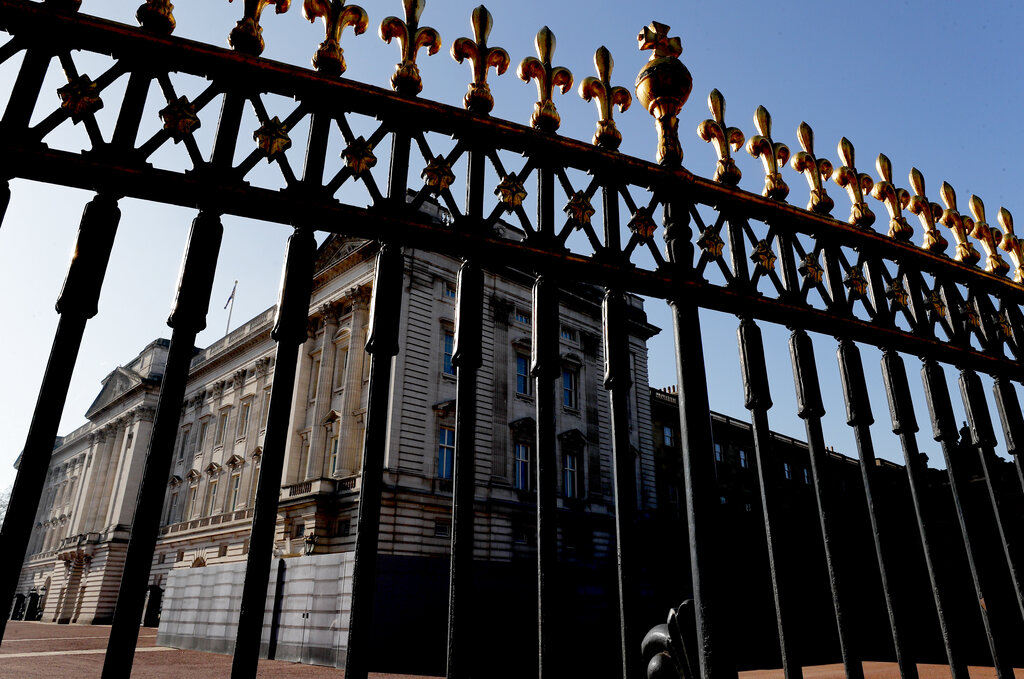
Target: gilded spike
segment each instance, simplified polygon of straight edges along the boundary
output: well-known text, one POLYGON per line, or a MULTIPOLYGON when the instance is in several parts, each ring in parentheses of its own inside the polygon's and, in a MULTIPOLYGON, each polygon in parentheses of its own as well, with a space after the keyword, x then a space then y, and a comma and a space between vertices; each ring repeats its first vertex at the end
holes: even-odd
POLYGON ((784 201, 790 189, 780 174, 781 167, 788 161, 790 153, 786 145, 774 142, 771 137, 771 116, 765 107, 759 106, 754 115, 753 119, 759 134, 750 138, 746 147, 749 154, 755 158, 761 158, 765 172, 765 183, 762 195, 773 200, 784 201))
POLYGON ((88 115, 96 112, 103 108, 103 103, 98 94, 98 85, 87 76, 83 74, 71 80, 65 85, 57 89, 57 94, 61 101, 60 107, 68 112, 74 124, 78 124, 88 115))
POLYGON ((509 54, 501 47, 488 47, 487 40, 493 24, 491 14, 481 5, 473 10, 471 20, 476 41, 463 37, 455 40, 450 51, 452 56, 459 64, 468 58, 472 63, 473 79, 464 98, 464 107, 468 110, 483 114, 489 113, 493 109, 494 101, 487 83, 487 72, 490 67, 494 68, 498 76, 504 74, 510 63, 509 54))
POLYGON ((531 124, 534 128, 547 132, 555 132, 560 124, 560 117, 552 99, 554 89, 559 88, 562 94, 566 94, 573 84, 573 76, 566 67, 553 67, 551 62, 556 45, 555 36, 545 25, 537 34, 535 41, 535 47, 538 57, 527 57, 522 60, 517 70, 518 77, 527 83, 532 79, 537 81, 538 97, 531 119, 531 124))
POLYGON ((638 36, 639 49, 652 51, 650 59, 637 76, 635 90, 638 100, 655 119, 658 136, 657 160, 660 165, 677 166, 681 164, 683 154, 678 135, 678 115, 687 100, 692 89, 692 77, 687 69, 678 58, 682 51, 680 38, 668 36, 669 27, 656 21, 641 30, 638 36))
POLYGON ((871 195, 885 205, 890 215, 890 221, 888 234, 890 238, 903 241, 909 241, 913 234, 913 229, 902 215, 902 211, 910 204, 910 193, 904 189, 897 188, 893 182, 892 168, 891 161, 883 154, 879 154, 876 162, 876 166, 880 179, 871 189, 871 195))
POLYGON ((846 189, 852 203, 850 216, 847 222, 864 229, 869 228, 875 220, 875 216, 865 201, 865 196, 873 188, 873 180, 865 173, 858 173, 855 166, 855 153, 853 145, 846 137, 842 137, 838 144, 838 155, 844 164, 838 168, 833 178, 836 184, 846 189))
POLYGON ((830 214, 834 206, 834 202, 827 193, 824 184, 833 174, 833 166, 830 161, 825 158, 816 158, 813 150, 814 140, 812 128, 805 122, 801 122, 798 128, 798 138, 803 150, 795 154, 791 160, 791 167, 795 170, 804 174, 810 187, 810 197, 807 210, 820 214, 830 214))
POLYGON ((405 21, 393 16, 384 19, 379 29, 379 36, 388 43, 393 39, 398 39, 402 53, 402 61, 396 65, 396 70, 391 79, 392 88, 397 92, 404 94, 415 95, 422 91, 422 82, 416 62, 418 49, 426 47, 430 56, 436 54, 441 46, 441 37, 435 29, 428 27, 419 27, 419 20, 425 5, 425 0, 403 0, 405 12, 405 21))
POLYGON ((973 220, 969 225, 965 225, 964 220, 957 210, 956 195, 952 186, 947 182, 943 182, 940 191, 941 197, 946 206, 940 217, 940 222, 951 231, 956 242, 955 260, 971 266, 975 265, 980 260, 980 255, 968 239, 968 234, 973 228, 973 220))
POLYGON ((622 139, 613 119, 613 110, 616 104, 621 112, 625 112, 631 104, 632 96, 625 87, 611 85, 610 78, 614 63, 610 51, 602 45, 595 53, 594 62, 598 77, 588 76, 580 84, 578 93, 586 101, 595 101, 600 115, 593 141, 596 146, 610 150, 617 150, 622 139))
POLYGON ((265 48, 260 21, 262 13, 267 6, 273 4, 277 14, 283 14, 290 8, 291 0, 243 0, 243 18, 237 22, 228 39, 229 45, 238 52, 253 56, 259 56, 265 48))
POLYGON ((136 19, 145 30, 158 34, 168 35, 172 33, 176 25, 173 15, 174 5, 168 0, 147 0, 144 4, 138 7, 136 14, 136 19))
POLYGON ((1003 229, 1002 237, 999 242, 999 248, 1008 253, 1015 268, 1013 279, 1017 284, 1024 284, 1024 255, 1019 240, 1014 233, 1012 214, 1005 208, 1000 208, 998 215, 998 220, 1003 229))
POLYGON ((942 216, 942 208, 938 205, 929 201, 925 194, 925 185, 923 176, 917 168, 912 168, 909 176, 912 190, 916 193, 910 198, 909 209, 918 216, 924 230, 922 248, 940 255, 947 247, 948 243, 935 226, 935 221, 942 216))
POLYGON ((698 134, 704 141, 712 143, 718 156, 718 160, 713 180, 731 186, 736 186, 741 178, 742 174, 731 155, 731 150, 738 150, 743 147, 745 139, 743 132, 739 128, 727 126, 724 121, 725 102, 724 97, 718 89, 713 89, 708 98, 708 106, 712 115, 712 119, 705 119, 697 128, 698 134))
POLYGON ((345 0, 304 0, 303 11, 304 17, 313 24, 318 17, 323 20, 325 28, 325 39, 320 45, 312 60, 313 65, 320 73, 330 76, 340 76, 347 68, 340 43, 343 31, 346 26, 352 26, 355 35, 362 35, 368 27, 368 15, 362 7, 346 4, 345 0))
POLYGON ((971 223, 969 235, 980 241, 986 254, 986 261, 985 270, 996 275, 1005 275, 1009 270, 1009 266, 998 252, 998 245, 1001 241, 1002 235, 998 229, 991 228, 986 220, 984 202, 977 196, 972 194, 969 204, 974 220, 967 217, 963 217, 965 224, 971 223))

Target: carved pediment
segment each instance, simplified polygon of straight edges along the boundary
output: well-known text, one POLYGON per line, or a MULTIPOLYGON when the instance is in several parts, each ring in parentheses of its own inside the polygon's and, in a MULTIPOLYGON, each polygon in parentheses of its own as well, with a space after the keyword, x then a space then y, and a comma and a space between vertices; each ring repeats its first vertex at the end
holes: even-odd
POLYGON ((168 483, 172 487, 176 487, 182 485, 183 479, 179 476, 173 475, 168 483))
POLYGON ((227 466, 234 468, 243 465, 245 461, 243 457, 237 454, 233 454, 226 462, 227 466))
POLYGON ((193 482, 197 480, 201 477, 201 472, 197 469, 194 468, 190 469, 185 478, 190 482, 193 482))
POLYGON ((582 449, 587 443, 586 436, 578 429, 575 428, 558 434, 558 438, 561 445, 564 449, 571 449, 575 450, 582 449))
POLYGON ((365 241, 358 239, 344 237, 331 234, 318 250, 314 271, 318 273, 329 268, 346 257, 357 248, 363 245, 365 241))
POLYGON ((336 410, 331 410, 324 418, 321 423, 323 426, 329 425, 336 421, 341 419, 341 413, 336 410))
POLYGON ((456 403, 455 399, 449 399, 444 401, 434 404, 433 409, 436 413, 443 415, 455 413, 456 403))
POLYGON ((514 437, 523 439, 532 438, 536 433, 536 421, 531 417, 523 417, 509 423, 509 427, 514 437))
POLYGON ((102 380, 102 389, 87 411, 86 416, 90 417, 125 393, 142 383, 143 379, 138 373, 122 367, 117 367, 102 380))
POLYGON ((262 447, 257 447, 251 452, 250 456, 254 461, 258 461, 261 457, 263 452, 262 447))
POLYGON ((204 470, 204 472, 211 476, 221 471, 222 467, 218 464, 212 461, 204 470))

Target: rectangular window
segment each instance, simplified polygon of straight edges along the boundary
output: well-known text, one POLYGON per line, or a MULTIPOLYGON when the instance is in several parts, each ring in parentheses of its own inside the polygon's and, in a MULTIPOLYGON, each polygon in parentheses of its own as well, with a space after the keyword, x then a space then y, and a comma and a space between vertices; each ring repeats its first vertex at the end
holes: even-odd
POLYGON ((188 446, 190 434, 190 429, 186 428, 181 431, 180 444, 178 455, 179 462, 185 458, 186 452, 188 446))
POLYGON ((668 447, 672 447, 674 444, 674 431, 671 426, 663 426, 663 442, 664 446, 668 447))
POLYGON ((211 480, 209 484, 207 495, 206 505, 204 508, 204 515, 211 515, 216 513, 216 504, 218 484, 218 480, 211 480))
POLYGON ((579 498, 578 483, 578 457, 575 452, 564 454, 563 481, 563 487, 564 497, 569 498, 579 498))
POLYGON ((451 534, 451 522, 449 521, 436 520, 434 527, 434 536, 448 538, 451 534))
POLYGON ((564 326, 561 327, 560 338, 571 342, 578 342, 578 333, 575 329, 564 326))
POLYGON ((523 395, 528 395, 531 393, 530 366, 530 359, 526 356, 521 354, 517 354, 516 359, 516 393, 523 395))
POLYGON ((236 508, 237 504, 240 487, 241 473, 234 473, 231 478, 231 487, 229 500, 228 511, 232 511, 236 508))
POLYGON ((439 432, 439 438, 437 464, 437 478, 442 479, 451 479, 453 474, 453 466, 455 447, 455 432, 453 428, 441 426, 439 432))
POLYGON ((803 479, 805 484, 810 485, 811 481, 810 473, 809 469, 805 468, 803 470, 803 479))
POLYGON ((343 387, 344 383, 348 357, 348 345, 339 345, 336 356, 335 363, 335 381, 334 385, 335 389, 339 389, 343 387))
POLYGON ((260 472, 260 466, 255 466, 253 472, 253 476, 252 481, 250 501, 253 506, 255 503, 256 495, 258 488, 258 484, 260 472))
POLYGON ((454 349, 454 333, 446 331, 444 334, 443 369, 443 373, 447 375, 455 375, 456 373, 452 360, 454 349))
POLYGON ((261 417, 261 428, 265 429, 267 425, 269 417, 270 403, 271 391, 269 388, 264 390, 261 417))
POLYGON ((514 488, 521 490, 530 490, 530 445, 525 443, 516 443, 514 453, 514 488))
POLYGON ((175 519, 178 500, 178 493, 174 492, 171 496, 167 515, 165 523, 170 523, 175 519))
POLYGON ((331 475, 335 475, 337 472, 338 455, 339 443, 339 437, 336 436, 331 439, 329 445, 330 454, 329 461, 329 470, 331 475))
POLYGON ((741 468, 749 468, 749 462, 748 453, 744 450, 741 449, 739 452, 739 460, 741 468))
POLYGON ((187 513, 184 519, 190 519, 195 515, 197 498, 197 486, 194 485, 189 488, 189 496, 187 508, 187 513))
POLYGON ((205 418, 200 424, 198 437, 196 441, 196 446, 197 452, 202 452, 205 444, 209 428, 210 420, 205 418))
POLYGON ((723 452, 721 444, 715 442, 714 447, 714 458, 716 462, 723 462, 723 452))
POLYGON ((216 445, 223 445, 227 427, 229 414, 230 409, 224 409, 219 415, 216 436, 216 445))
POLYGON ((792 479, 792 471, 789 463, 784 463, 783 467, 784 477, 787 479, 792 479))
POLYGON ((515 313, 515 321, 522 324, 527 325, 531 325, 531 315, 529 311, 524 310, 520 308, 516 308, 515 313))
POLYGON ((236 434, 237 438, 242 438, 246 436, 249 421, 249 417, 251 409, 252 402, 251 400, 243 403, 239 414, 236 434))
POLYGON ((568 368, 563 370, 562 377, 562 384, 563 406, 574 409, 578 407, 578 397, 577 393, 578 379, 578 375, 576 371, 568 368))
POLYGON ((443 287, 444 285, 443 293, 445 298, 456 299, 457 293, 455 284, 444 280, 443 287))
POLYGON ((315 400, 317 394, 319 382, 319 377, 321 362, 320 358, 318 358, 313 361, 310 379, 310 389, 308 397, 308 400, 312 401, 315 400))

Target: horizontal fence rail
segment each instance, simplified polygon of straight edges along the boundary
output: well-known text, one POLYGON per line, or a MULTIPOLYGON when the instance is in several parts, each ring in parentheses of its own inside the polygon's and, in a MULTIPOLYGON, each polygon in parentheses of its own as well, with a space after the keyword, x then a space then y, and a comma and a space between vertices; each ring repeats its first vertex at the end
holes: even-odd
POLYGON ((473 68, 463 110, 420 98, 417 48, 436 53, 442 37, 419 24, 423 2, 406 0, 404 18, 385 18, 379 35, 402 50, 390 90, 347 80, 338 35, 368 30, 367 12, 337 0, 305 1, 306 18, 322 18, 329 31, 309 70, 261 58, 260 12, 289 8, 285 0, 246 2, 228 50, 174 37, 170 2, 151 0, 138 9, 139 28, 80 14, 75 0, 0 0, 0 63, 24 55, 0 128, 6 140, 2 175, 95 191, 82 219, 77 250, 58 307, 61 319, 2 535, 15 548, 0 574, 0 600, 9 610, 80 341, 96 305, 120 215, 116 202, 125 196, 196 209, 171 319, 173 333, 103 677, 129 675, 192 348, 205 323, 225 214, 275 222, 291 227, 273 336, 277 356, 232 677, 255 677, 297 353, 306 340, 315 230, 379 241, 366 350, 371 354, 346 675, 358 679, 372 670, 369 654, 392 363, 400 349, 397 310, 402 304, 403 247, 423 248, 461 259, 452 363, 457 381, 447 676, 470 677, 474 488, 477 395, 483 273, 513 265, 533 276, 531 391, 535 394, 538 676, 562 672, 555 576, 558 552, 555 408, 560 390, 558 293, 571 279, 603 289, 602 342, 611 420, 621 676, 733 676, 718 533, 722 529, 699 308, 736 314, 745 399, 750 416, 764 552, 781 664, 788 679, 799 677, 808 652, 797 640, 798 584, 783 564, 794 539, 774 478, 782 472, 769 427, 772 398, 759 322, 790 328, 789 352, 810 464, 807 474, 840 655, 848 677, 859 678, 872 652, 855 632, 857 577, 842 548, 846 523, 829 492, 836 484, 821 419, 825 415, 811 332, 836 338, 846 418, 856 440, 860 485, 895 658, 905 679, 918 676, 909 617, 898 602, 903 569, 870 427, 875 423, 858 344, 880 348, 887 405, 906 463, 907 510, 954 679, 966 678, 967 643, 951 620, 950 577, 934 547, 939 516, 954 512, 988 655, 1000 678, 1012 676, 1024 611, 1018 564, 1019 503, 989 466, 998 441, 979 373, 995 378, 994 398, 1009 452, 1016 456, 1024 427, 1015 385, 1023 380, 1024 260, 1009 211, 1000 208, 993 227, 978 196, 965 201, 973 217, 960 212, 952 186, 930 187, 914 168, 909 190, 897 187, 889 159, 879 155, 876 180, 856 167, 854 146, 843 137, 836 164, 816 154, 813 130, 801 123, 796 154, 774 136, 769 111, 757 109, 753 137, 725 122, 725 99, 714 89, 697 135, 715 147, 719 160, 711 180, 684 169, 676 122, 693 84, 666 26, 654 22, 639 33, 639 47, 651 56, 636 82, 637 102, 656 118, 657 164, 621 154, 613 114, 631 106, 629 90, 613 85, 611 55, 602 47, 578 94, 597 103, 600 116, 593 145, 558 136, 557 93, 568 96, 574 77, 555 60, 555 38, 546 27, 536 35, 537 56, 522 59, 516 75, 537 84, 538 97, 530 127, 490 117, 489 69, 500 75, 513 64, 505 50, 488 44, 492 19, 482 5, 471 14, 475 37, 455 40, 451 56, 473 68), (686 534, 668 537, 687 544, 693 598, 644 639, 637 620, 639 557, 629 395, 635 377, 629 364, 626 292, 668 300, 675 334, 686 534), (934 438, 945 456, 950 505, 940 509, 921 461, 909 381, 901 353, 919 358, 934 438), (763 162, 765 173, 761 194, 739 189, 740 172, 731 154, 742 150, 763 162), (956 367, 968 428, 957 428, 942 366, 956 367), (55 60, 68 76, 54 108, 41 95, 44 75, 55 60), (80 152, 59 149, 56 131, 70 124, 83 126, 90 146, 80 152), (86 76, 75 64, 79 50, 110 61, 105 71, 86 76), (808 203, 787 183, 786 164, 809 183, 808 203), (435 200, 451 219, 438 223, 419 210, 435 200), (521 241, 495 235, 505 219, 515 222, 521 241), (112 130, 100 127, 99 109, 117 109, 112 130), (849 205, 827 193, 830 179, 848 195, 849 205), (306 129, 309 141, 294 148, 292 136, 306 129), (105 97, 124 79, 124 98, 105 97))

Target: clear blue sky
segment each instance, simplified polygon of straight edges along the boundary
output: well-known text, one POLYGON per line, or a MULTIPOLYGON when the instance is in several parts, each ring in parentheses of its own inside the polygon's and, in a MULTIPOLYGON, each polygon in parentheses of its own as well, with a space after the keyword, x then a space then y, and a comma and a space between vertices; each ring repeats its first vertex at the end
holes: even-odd
MULTIPOLYGON (((593 51, 606 44, 616 60, 613 81, 630 89, 647 56, 636 51, 636 32, 653 19, 670 25, 684 46, 682 58, 693 75, 695 87, 678 125, 688 168, 707 177, 713 173, 715 154, 694 132, 707 113, 706 94, 716 86, 727 98, 726 122, 754 135, 752 113, 761 104, 774 116, 774 137, 798 151, 795 129, 803 119, 815 129, 818 155, 836 161, 835 143, 844 134, 856 145, 858 170, 875 176, 874 159, 880 151, 892 158, 897 184, 904 186, 911 164, 923 171, 933 201, 943 179, 954 185, 964 210, 971 192, 984 198, 992 223, 1000 205, 1024 217, 1020 192, 1024 144, 1017 128, 1024 101, 1024 59, 1020 49, 1024 12, 1018 2, 748 2, 542 2, 493 3, 494 27, 490 42, 508 49, 513 65, 503 77, 490 76, 496 102, 494 115, 527 124, 537 90, 514 77, 515 65, 533 51, 533 35, 546 23, 558 37, 555 64, 570 67, 577 81, 593 73, 593 51)), ((5 325, 0 344, 0 488, 14 481, 11 465, 23 444, 57 319, 52 305, 59 292, 86 193, 15 181, 10 209, 0 231, 0 313, 5 325)), ((67 432, 84 422, 84 414, 109 370, 128 361, 152 338, 170 335, 165 324, 192 211, 124 199, 123 215, 98 315, 88 326, 60 431, 67 432)), ((285 227, 225 217, 226 230, 207 329, 197 341, 202 347, 223 334, 228 313, 221 309, 236 278, 239 282, 232 328, 275 302, 285 227)), ((453 62, 447 51, 455 38, 472 35, 468 19, 475 2, 428 2, 422 22, 439 29, 444 44, 438 56, 420 58, 425 97, 459 106, 469 78, 469 67, 453 62)), ((733 318, 709 313, 702 317, 713 407, 743 419, 733 318)), ((343 35, 349 78, 386 87, 399 50, 376 37, 376 28, 387 14, 402 15, 400 2, 365 2, 371 28, 363 36, 343 35)), ((305 65, 322 37, 322 25, 304 21, 299 0, 286 15, 264 14, 265 57, 305 65)), ((242 10, 241 1, 176 0, 177 35, 221 45, 242 10)), ((785 331, 766 332, 775 407, 771 413, 773 427, 803 439, 803 427, 795 415, 785 331)), ((833 338, 814 337, 826 394, 828 443, 855 455, 837 389, 833 338)), ((651 343, 651 385, 664 386, 674 383, 672 338, 663 304, 655 300, 647 306, 652 321, 666 330, 651 343)), ((637 105, 616 117, 624 137, 623 152, 652 160, 655 140, 651 118, 637 105)), ((589 141, 597 111, 580 99, 574 90, 555 99, 563 121, 561 134, 589 141)), ((872 379, 878 454, 899 460, 895 439, 889 434, 883 394, 872 379)), ((85 0, 82 10, 131 24, 136 4, 85 0)), ((759 163, 742 152, 735 154, 744 176, 741 186, 757 192, 764 178, 759 163)), ((81 149, 83 131, 67 122, 48 140, 57 147, 81 149)), ((64 82, 55 66, 36 113, 36 121, 56 105, 55 89, 64 82)), ((108 139, 124 78, 103 96, 110 102, 99 118, 108 139)), ((0 66, 0 104, 6 101, 20 57, 0 66)), ((786 168, 792 203, 804 205, 808 193, 804 179, 786 168)), ((79 70, 96 77, 109 63, 76 52, 79 70)), ((200 139, 210 139, 217 119, 215 106, 203 112, 200 139)), ((837 216, 850 209, 845 194, 832 183, 837 216)), ((181 146, 162 150, 159 162, 173 165, 181 146)), ((868 373, 877 375, 877 352, 864 350, 868 373)), ((936 447, 922 434, 922 447, 936 463, 936 447)), ((285 102, 268 102, 278 113, 290 110, 285 102)), ((881 224, 884 206, 871 202, 881 224)), ((915 385, 916 361, 907 361, 915 385)), ((255 178, 271 177, 261 168, 255 178)))

